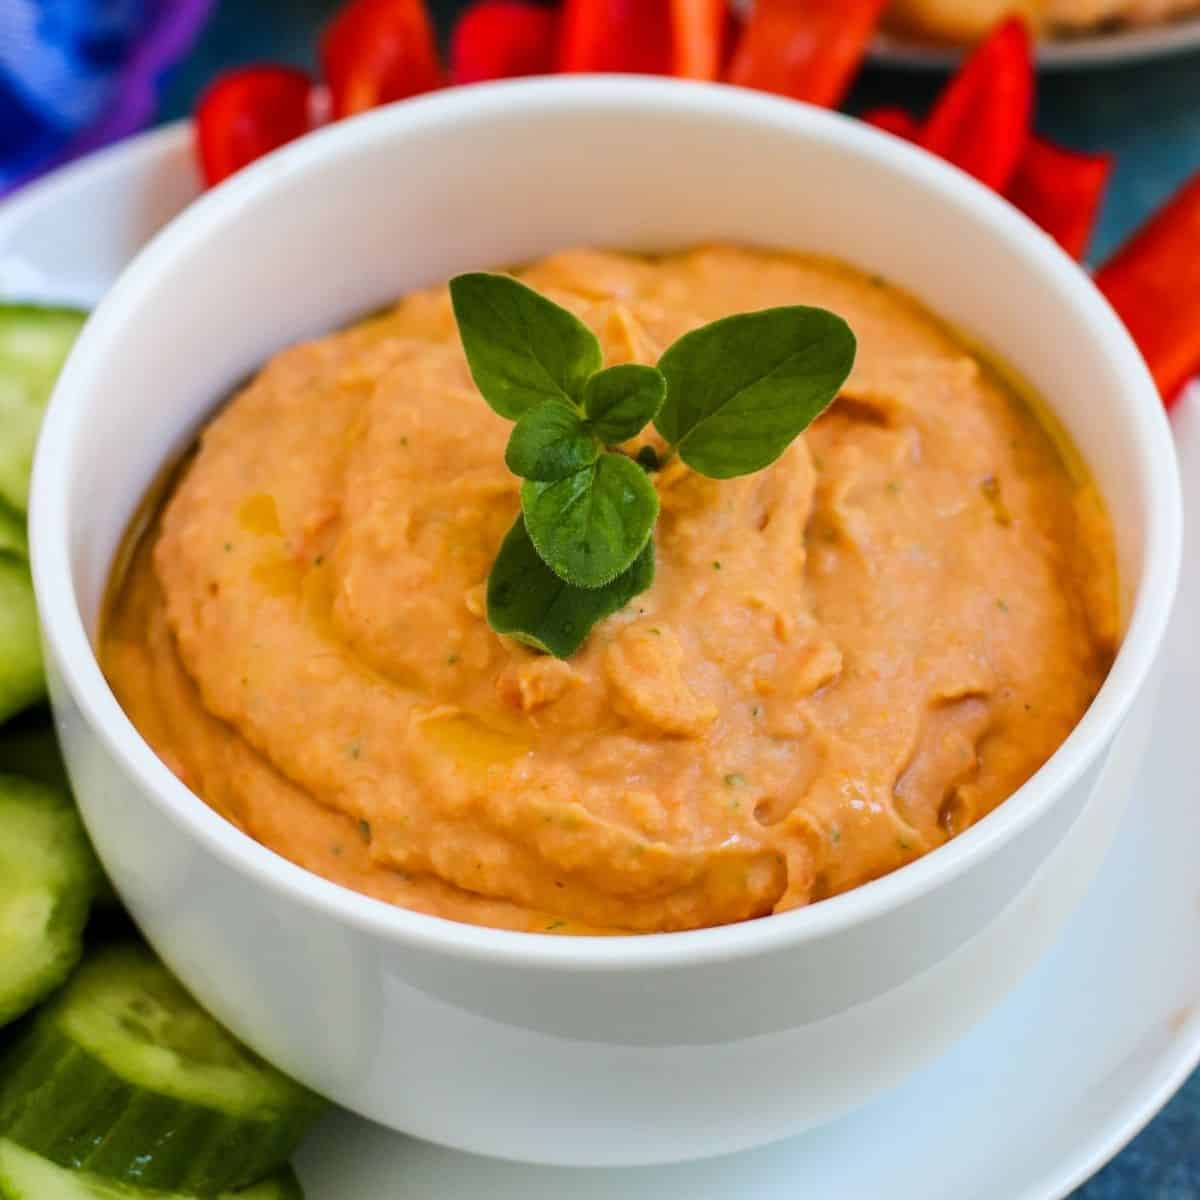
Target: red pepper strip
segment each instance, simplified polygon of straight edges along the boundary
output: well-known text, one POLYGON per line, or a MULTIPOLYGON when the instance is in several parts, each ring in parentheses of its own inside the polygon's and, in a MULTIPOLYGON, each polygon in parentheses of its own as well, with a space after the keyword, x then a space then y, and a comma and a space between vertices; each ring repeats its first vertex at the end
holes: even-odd
POLYGON ((260 157, 309 131, 311 127, 310 108, 312 82, 304 72, 287 67, 270 65, 244 68, 221 75, 204 93, 197 108, 195 122, 197 152, 205 182, 211 187, 260 157))
POLYGON ((1186 383, 1200 370, 1200 175, 1196 176, 1132 237, 1098 273, 1095 280, 1127 326, 1141 350, 1168 406, 1175 401, 1186 383))
POLYGON ((728 75, 730 83, 773 92, 826 107, 837 107, 849 89, 889 0, 758 0, 737 47, 728 75))
POLYGON ((678 77, 714 81, 720 74, 724 59, 724 46, 728 17, 727 0, 671 0, 670 7, 672 31, 672 73, 678 77))
POLYGON ((1112 156, 1107 154, 1086 154, 1069 151, 1034 136, 1029 143, 1010 184, 1008 198, 1078 260, 1083 258, 1092 234, 1112 169, 1112 156))
POLYGON ((455 26, 451 49, 451 75, 454 82, 461 84, 487 80, 552 73, 556 54, 558 17, 555 10, 523 0, 480 0, 464 12, 455 26))
POLYGON ((1006 190, 1028 143, 1033 106, 1034 78, 1030 34, 1019 17, 1003 20, 969 57, 940 96, 926 121, 920 144, 1002 193, 1006 190))
POLYGON ((917 141, 921 135, 921 126, 917 119, 905 109, 894 107, 885 107, 872 110, 862 115, 862 120, 874 127, 909 141, 917 141))
POLYGON ((432 25, 423 0, 353 0, 339 11, 324 33, 321 43, 322 68, 331 93, 333 117, 341 118, 440 87, 444 82, 444 73, 436 47, 432 25))
POLYGON ((557 66, 562 72, 627 72, 657 74, 671 74, 674 60, 671 9, 668 0, 566 0, 562 12, 557 66))

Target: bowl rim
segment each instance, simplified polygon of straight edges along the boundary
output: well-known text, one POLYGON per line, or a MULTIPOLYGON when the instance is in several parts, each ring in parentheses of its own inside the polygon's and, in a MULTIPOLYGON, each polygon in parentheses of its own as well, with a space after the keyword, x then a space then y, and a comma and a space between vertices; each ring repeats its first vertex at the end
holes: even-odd
MULTIPOLYGON (((46 414, 35 462, 30 505, 32 567, 47 654, 84 719, 143 796, 223 864, 311 910, 396 944, 475 961, 567 971, 647 970, 741 959, 828 937, 907 905, 970 870, 1035 822, 1085 772, 1119 728, 1155 662, 1173 602, 1182 554, 1182 496, 1169 423, 1148 370, 1122 323, 1083 270, 1015 208, 956 168, 852 118, 778 97, 729 86, 644 77, 574 76, 506 81, 447 90, 396 104, 319 131, 284 148, 199 198, 156 235, 123 271, 88 321, 62 373, 46 414), (214 234, 246 199, 310 172, 335 169, 339 162, 415 130, 452 126, 461 121, 563 110, 567 106, 631 117, 648 108, 743 119, 839 147, 941 193, 977 221, 982 235, 1002 239, 1034 261, 1089 326, 1124 381, 1136 423, 1135 453, 1147 483, 1144 561, 1122 646, 1098 695, 1066 740, 1034 776, 981 821, 945 845, 890 874, 815 905, 733 925, 673 933, 566 938, 481 927, 408 910, 352 891, 293 864, 223 819, 169 770, 125 715, 101 672, 76 595, 68 550, 73 498, 69 470, 80 414, 87 409, 90 378, 102 364, 107 338, 142 292, 168 274, 177 253, 214 234)), ((104 154, 95 166, 140 149, 161 133, 104 154)))

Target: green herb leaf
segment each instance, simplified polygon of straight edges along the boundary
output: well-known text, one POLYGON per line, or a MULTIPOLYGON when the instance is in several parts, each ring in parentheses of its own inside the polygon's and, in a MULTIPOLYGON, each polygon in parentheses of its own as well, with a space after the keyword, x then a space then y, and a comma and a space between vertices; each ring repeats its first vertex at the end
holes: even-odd
POLYGON ((616 612, 649 587, 654 577, 654 543, 649 541, 629 569, 602 588, 582 589, 564 582, 545 565, 529 537, 523 518, 519 516, 503 543, 488 580, 487 618, 495 632, 516 638, 527 645, 560 658, 568 658, 578 649, 595 624, 616 612))
POLYGON ((662 435, 678 448, 681 459, 699 473, 719 479, 754 473, 776 460, 787 447, 834 399, 853 366, 857 340, 844 320, 823 309, 793 306, 731 316, 685 334, 666 351, 658 364, 668 383, 668 397, 655 422, 662 435))
POLYGON ((525 482, 521 494, 526 526, 539 555, 557 576, 579 588, 600 588, 628 569, 649 541, 659 510, 658 494, 644 471, 632 460, 616 453, 604 453, 593 466, 557 482, 525 482))
POLYGON ((508 275, 485 273, 461 274, 449 283, 456 320, 473 379, 488 404, 501 416, 515 420, 528 410, 550 399, 575 404, 590 376, 602 367, 602 353, 598 339, 576 316, 508 275))
POLYGON ((528 410, 521 416, 513 430, 506 452, 506 463, 514 474, 525 479, 540 481, 559 481, 595 463, 603 447, 595 436, 589 432, 577 410, 555 401, 548 401, 528 410))
POLYGON ((505 456, 510 468, 525 480, 521 490, 522 515, 506 537, 488 581, 488 619, 493 629, 563 658, 575 652, 593 626, 650 586, 654 573, 653 528, 659 512, 658 494, 647 474, 662 465, 654 448, 644 445, 636 460, 603 449, 635 438, 651 419, 686 465, 717 480, 752 473, 772 463, 834 398, 853 366, 857 342, 845 322, 825 310, 795 306, 730 317, 688 333, 668 349, 657 368, 629 363, 603 370, 600 342, 574 315, 509 276, 477 273, 456 277, 449 288, 472 378, 493 410, 516 422, 505 456))
POLYGON ((589 379, 584 394, 584 407, 591 429, 607 445, 615 445, 635 437, 657 415, 666 398, 666 380, 658 368, 637 364, 621 364, 598 372, 589 379))

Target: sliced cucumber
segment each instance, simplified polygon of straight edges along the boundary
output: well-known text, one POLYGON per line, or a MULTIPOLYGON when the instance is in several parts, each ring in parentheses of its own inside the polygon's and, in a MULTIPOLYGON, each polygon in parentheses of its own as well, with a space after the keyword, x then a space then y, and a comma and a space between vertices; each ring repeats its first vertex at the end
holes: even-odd
POLYGON ((57 376, 85 319, 85 314, 73 310, 30 306, 0 305, 0 498, 14 509, 23 512, 27 509, 29 481, 34 449, 43 413, 57 376))
POLYGON ((0 502, 0 556, 17 558, 23 561, 28 561, 28 543, 24 517, 11 510, 0 502))
MULTIPOLYGON (((90 1174, 61 1167, 22 1148, 8 1140, 0 1140, 0 1200, 143 1200, 191 1200, 186 1193, 143 1190, 90 1174)), ((304 1200, 302 1189, 293 1171, 287 1168, 271 1179, 240 1192, 222 1194, 219 1200, 304 1200)))
POLYGON ((0 776, 0 1026, 16 1018, 60 985, 79 960, 90 902, 99 877, 99 868, 76 811, 64 790, 14 776, 0 776))
POLYGON ((25 563, 9 557, 0 557, 0 723, 45 697, 46 691, 36 606, 29 568, 25 563))
MULTIPOLYGON (((0 776, 10 773, 49 784, 69 794, 71 787, 49 710, 43 707, 26 711, 0 728, 0 776)), ((110 881, 101 871, 97 880, 92 906, 115 911, 121 904, 110 881)))
POLYGON ((64 1167, 82 1170, 139 1187, 208 1195, 250 1184, 281 1168, 325 1104, 251 1053, 202 1010, 149 951, 136 942, 102 948, 90 956, 59 995, 38 1016, 0 1064, 0 1135, 64 1167))
POLYGON ((46 695, 32 584, 26 562, 28 550, 24 521, 33 453, 45 405, 59 371, 82 324, 85 315, 71 310, 0 305, 0 723, 46 695))

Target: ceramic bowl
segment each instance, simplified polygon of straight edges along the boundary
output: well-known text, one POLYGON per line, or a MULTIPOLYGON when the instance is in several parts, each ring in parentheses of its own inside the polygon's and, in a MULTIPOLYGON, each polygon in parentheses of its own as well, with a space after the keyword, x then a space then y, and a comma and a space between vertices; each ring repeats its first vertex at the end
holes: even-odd
POLYGON ((209 1008, 263 1055, 343 1105, 394 1128, 470 1151, 543 1162, 620 1165, 686 1159, 771 1141, 832 1117, 912 1072, 975 1022, 1025 973, 1065 920, 1087 879, 1052 867, 1051 854, 1082 815, 1119 726, 1151 676, 1173 595, 1180 551, 1180 495, 1173 448, 1161 406, 1137 349, 1085 274, 1015 210, 956 170, 895 139, 837 115, 745 90, 644 79, 558 78, 451 90, 352 120, 289 147, 196 202, 136 259, 89 322, 54 395, 36 463, 32 507, 34 566, 55 709, 84 818, 125 903, 161 955, 209 1008), (1018 793, 952 843, 886 878, 806 909, 732 927, 645 937, 567 939, 475 928, 388 907, 304 872, 229 826, 176 779, 121 712, 98 667, 93 642, 113 555, 145 489, 233 386, 285 344, 325 332, 401 293, 470 268, 525 261, 572 244, 665 250, 715 238, 818 251, 885 275, 986 345, 1048 397, 1093 469, 1114 518, 1126 612, 1123 646, 1105 686, 1066 743, 1018 793), (1018 900, 1038 921, 996 935, 1018 900))

